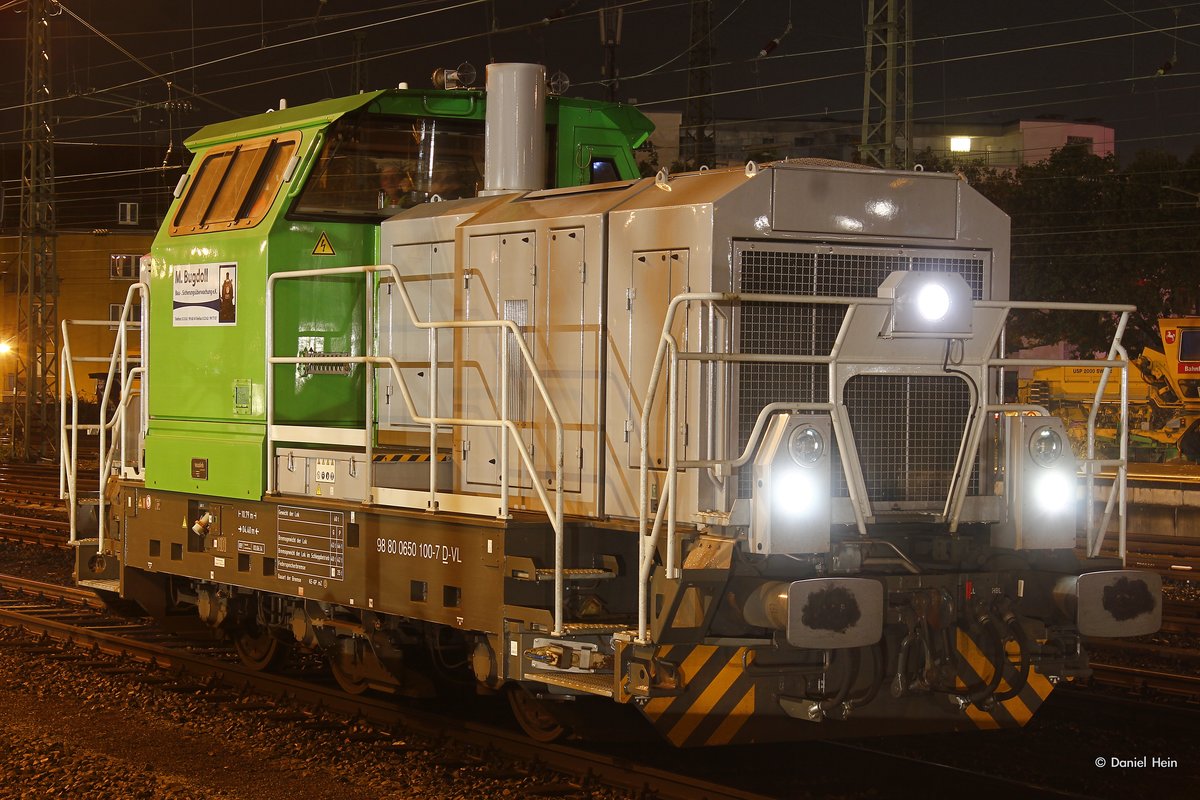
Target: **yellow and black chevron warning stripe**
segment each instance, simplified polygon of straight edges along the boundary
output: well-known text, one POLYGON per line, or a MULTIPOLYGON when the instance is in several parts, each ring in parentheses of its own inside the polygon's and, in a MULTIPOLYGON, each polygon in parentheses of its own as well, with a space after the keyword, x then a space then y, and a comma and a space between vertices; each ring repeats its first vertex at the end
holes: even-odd
POLYGON ((746 647, 723 647, 707 645, 683 646, 662 646, 657 656, 678 665, 682 693, 672 696, 651 698, 643 708, 643 712, 666 738, 679 747, 729 744, 739 741, 738 734, 756 711, 756 694, 754 680, 745 673, 744 663, 749 660, 746 647))
MULTIPOLYGON (((423 453, 409 453, 375 454, 372 460, 377 463, 416 462, 429 462, 431 459, 429 452, 423 453)), ((449 461, 452 457, 448 454, 438 453, 436 460, 439 462, 449 461)))
MULTIPOLYGON (((1052 685, 1047 678, 1031 668, 1025 685, 1017 695, 995 705, 988 711, 971 704, 964 712, 979 729, 1011 728, 1025 726, 1052 690, 1052 685)), ((994 675, 994 666, 972 637, 965 630, 958 628, 956 645, 960 655, 956 685, 962 689, 990 682, 994 675)), ((1016 644, 1011 642, 1006 647, 1007 658, 1003 667, 1003 675, 996 692, 1001 693, 1009 691, 1013 683, 1018 680, 1018 652, 1016 644)))

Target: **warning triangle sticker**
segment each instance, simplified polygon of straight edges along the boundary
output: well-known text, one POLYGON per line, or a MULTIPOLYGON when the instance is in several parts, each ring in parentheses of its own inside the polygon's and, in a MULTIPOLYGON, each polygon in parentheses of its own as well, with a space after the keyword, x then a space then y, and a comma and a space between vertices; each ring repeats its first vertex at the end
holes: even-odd
POLYGON ((335 255, 335 252, 326 233, 322 231, 317 243, 312 252, 313 255, 335 255))

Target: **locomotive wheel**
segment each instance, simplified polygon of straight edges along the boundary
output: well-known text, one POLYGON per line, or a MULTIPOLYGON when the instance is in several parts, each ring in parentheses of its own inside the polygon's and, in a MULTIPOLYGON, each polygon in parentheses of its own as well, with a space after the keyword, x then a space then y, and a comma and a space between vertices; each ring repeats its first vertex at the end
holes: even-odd
POLYGON ((240 629, 234 637, 235 648, 242 662, 248 667, 257 671, 270 671, 280 666, 290 654, 290 646, 272 636, 266 628, 256 627, 252 629, 240 629))
POLYGON ((537 698, 524 687, 518 684, 510 684, 506 690, 509 703, 517 723, 528 736, 538 742, 547 743, 557 741, 565 736, 569 730, 550 712, 547 703, 537 698))
POLYGON ((330 669, 339 686, 347 693, 355 695, 361 694, 369 688, 369 683, 367 679, 347 671, 340 663, 340 659, 335 656, 329 659, 330 669))

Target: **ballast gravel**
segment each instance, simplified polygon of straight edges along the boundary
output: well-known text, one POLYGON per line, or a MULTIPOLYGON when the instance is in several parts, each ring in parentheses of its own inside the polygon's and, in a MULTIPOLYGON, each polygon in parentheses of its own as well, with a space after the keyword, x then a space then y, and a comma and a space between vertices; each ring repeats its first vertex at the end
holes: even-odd
POLYGON ((136 675, 108 676, 72 660, 53 660, 49 653, 29 653, 27 637, 8 629, 0 635, 0 798, 128 798, 152 800, 208 800, 212 798, 258 800, 340 800, 509 798, 528 797, 554 786, 554 797, 599 798, 612 794, 565 791, 557 776, 524 774, 517 770, 505 770, 445 743, 411 741, 382 732, 348 726, 340 718, 298 708, 236 710, 236 704, 203 701, 201 692, 174 692, 140 681, 136 675))

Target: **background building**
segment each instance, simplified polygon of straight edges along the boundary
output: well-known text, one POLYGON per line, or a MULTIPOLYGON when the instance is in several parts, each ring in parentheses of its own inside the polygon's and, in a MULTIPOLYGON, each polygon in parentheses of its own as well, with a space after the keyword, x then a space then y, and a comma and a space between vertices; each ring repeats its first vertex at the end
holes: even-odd
MULTIPOLYGON (((112 232, 59 232, 57 236, 56 263, 59 281, 58 320, 107 318, 114 319, 118 316, 129 288, 137 276, 141 256, 149 252, 154 233, 146 230, 123 230, 112 232)), ((0 344, 14 348, 17 322, 16 281, 19 238, 15 235, 0 237, 0 344)), ((72 345, 76 354, 111 352, 113 334, 106 328, 72 330, 72 345)), ((14 353, 7 350, 0 352, 0 375, 5 396, 11 395, 14 384, 14 353)), ((77 374, 80 388, 90 395, 94 382, 77 374)), ((97 364, 93 371, 103 371, 104 365, 97 364)))
MULTIPOLYGON (((1092 155, 1105 156, 1115 153, 1115 129, 1092 121, 1074 121, 1050 118, 1040 118, 1002 123, 915 123, 913 151, 960 163, 976 163, 1002 170, 1044 160, 1055 150, 1068 146, 1085 146, 1092 155)), ((765 161, 801 158, 818 158, 858 162, 862 120, 825 118, 817 120, 720 120, 715 125, 717 158, 713 167, 740 165, 748 160, 765 161)), ((668 166, 679 161, 679 131, 681 116, 678 112, 658 112, 647 114, 657 128, 650 139, 659 166, 668 166)))

